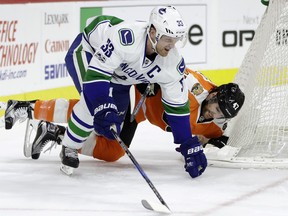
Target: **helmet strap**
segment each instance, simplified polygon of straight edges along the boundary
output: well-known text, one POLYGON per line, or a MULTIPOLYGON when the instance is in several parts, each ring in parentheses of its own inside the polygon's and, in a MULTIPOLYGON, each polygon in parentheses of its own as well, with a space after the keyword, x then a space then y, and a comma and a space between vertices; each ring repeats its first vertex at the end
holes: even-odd
MULTIPOLYGON (((158 42, 156 38, 154 43, 150 35, 150 30, 151 26, 147 28, 147 34, 150 42, 152 46, 153 51, 157 53, 158 55, 156 48, 157 42, 158 42)), ((155 30, 156 32, 156 29, 155 30)))

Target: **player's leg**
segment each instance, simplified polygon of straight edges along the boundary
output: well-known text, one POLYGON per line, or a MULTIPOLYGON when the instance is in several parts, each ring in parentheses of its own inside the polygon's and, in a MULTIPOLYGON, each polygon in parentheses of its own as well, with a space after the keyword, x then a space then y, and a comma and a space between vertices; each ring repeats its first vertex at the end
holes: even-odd
POLYGON ((52 147, 56 143, 60 144, 63 138, 65 131, 65 126, 57 125, 50 122, 61 123, 66 123, 70 117, 72 109, 78 100, 74 99, 68 100, 60 98, 61 99, 45 100, 38 100, 30 107, 33 107, 33 118, 30 118, 27 124, 25 136, 24 147, 24 155, 27 157, 31 157, 34 159, 38 159, 40 155, 43 148, 50 142, 52 147), (36 135, 32 142, 31 135, 34 130, 36 135), (37 121, 38 125, 33 121, 40 120, 42 121, 37 121))
MULTIPOLYGON (((32 123, 26 130, 26 136, 30 135, 30 130, 35 130, 36 135, 33 141, 29 139, 25 139, 24 152, 26 157, 31 157, 34 159, 39 159, 41 152, 48 143, 51 143, 50 149, 56 144, 62 144, 63 136, 65 132, 65 128, 63 126, 43 121, 39 121, 38 125, 34 126, 32 123)), ((109 162, 115 161, 122 157, 126 153, 122 148, 117 141, 108 139, 102 136, 98 136, 94 133, 91 133, 79 151, 82 154, 93 157, 97 159, 109 162)), ((137 124, 136 120, 130 123, 130 106, 128 106, 128 109, 120 135, 121 138, 125 143, 129 148, 134 135, 138 124, 137 124)))
MULTIPOLYGON (((74 107, 68 123, 68 127, 64 136, 62 150, 60 154, 61 162, 62 162, 61 169, 63 171, 70 166, 71 167, 76 168, 79 166, 78 151, 82 146, 85 141, 93 129, 93 118, 90 113, 86 106, 83 94, 80 100, 74 107)), ((71 77, 79 93, 83 92, 82 91, 82 83, 87 69, 92 57, 92 54, 84 51, 81 46, 82 36, 81 32, 74 41, 67 53, 65 60, 66 66, 71 77)))
MULTIPOLYGON (((118 160, 119 159, 123 156, 124 156, 125 152, 116 140, 110 140, 102 136, 98 136, 94 133, 91 133, 87 140, 85 141, 81 150, 80 149, 80 153, 88 156, 92 156, 97 159, 102 160, 109 162, 113 162, 118 160)), ((120 137, 129 149, 130 145, 134 136, 137 126, 138 125, 136 121, 130 122, 130 106, 128 106, 128 110, 126 115, 125 116, 124 122, 120 135, 120 137)))
POLYGON ((13 126, 17 121, 21 122, 25 121, 28 117, 32 117, 32 113, 33 109, 31 105, 35 103, 35 99, 34 101, 22 101, 12 100, 8 100, 7 105, 7 107, 5 111, 5 129, 11 129, 13 126))
POLYGON ((25 138, 24 149, 24 155, 27 157, 32 157, 32 159, 37 159, 39 158, 42 151, 47 144, 50 143, 51 145, 49 149, 51 149, 54 145, 61 144, 65 131, 65 127, 60 125, 55 124, 45 121, 38 121, 37 119, 38 124, 36 126, 34 122, 36 120, 31 120, 29 119, 27 123, 25 138), (36 134, 34 139, 31 143, 31 137, 30 137, 34 129, 36 134))
POLYGON ((83 147, 78 152, 84 155, 94 157, 94 158, 108 162, 112 162, 116 161, 120 158, 125 154, 125 152, 118 143, 114 140, 110 140, 105 137, 96 135, 95 133, 91 133, 87 140, 84 142, 83 147))
POLYGON ((22 122, 26 120, 27 118, 31 119, 35 119, 59 123, 66 123, 70 117, 73 106, 79 101, 75 99, 67 100, 63 98, 58 98, 60 99, 44 100, 22 101, 12 100, 8 100, 7 107, 5 111, 5 129, 11 129, 17 121, 22 122))
POLYGON ((42 120, 50 122, 61 123, 67 123, 70 118, 71 113, 74 106, 79 100, 77 99, 72 99, 68 100, 63 98, 58 98, 60 99, 44 100, 37 100, 34 106, 33 118, 38 120, 42 120))
MULTIPOLYGON (((116 140, 110 140, 102 136, 97 136, 94 132, 90 136, 92 135, 92 142, 88 138, 81 149, 81 153, 92 156, 95 158, 106 161, 111 162, 115 161, 122 157, 125 153, 125 152, 116 140)), ((129 92, 130 88, 129 86, 125 86, 114 84, 112 84, 113 90, 113 96, 118 109, 119 114, 124 118, 120 135, 121 139, 126 143, 127 147, 129 147, 135 133, 137 126, 136 120, 130 122, 131 109, 129 104, 130 100, 129 92)))
MULTIPOLYGON (((72 174, 73 170, 71 168, 77 168, 79 165, 78 152, 83 146, 89 136, 94 129, 93 122, 93 117, 90 113, 85 103, 84 97, 81 93, 81 98, 79 102, 74 106, 72 114, 62 143, 62 150, 60 156, 62 161, 61 170, 67 174, 72 174)), ((129 102, 129 92, 130 86, 125 86, 111 83, 113 98, 118 110, 119 116, 124 120, 125 115, 127 111, 127 109, 129 102)))
POLYGON ((62 150, 60 154, 61 162, 62 162, 61 169, 64 172, 68 174, 65 170, 68 169, 71 175, 73 171, 71 168, 78 168, 79 164, 78 154, 78 150, 82 148, 83 144, 90 134, 94 129, 93 124, 93 117, 90 113, 86 105, 85 100, 83 95, 81 93, 81 98, 75 105, 73 108, 72 113, 68 122, 68 124, 62 143, 62 150))

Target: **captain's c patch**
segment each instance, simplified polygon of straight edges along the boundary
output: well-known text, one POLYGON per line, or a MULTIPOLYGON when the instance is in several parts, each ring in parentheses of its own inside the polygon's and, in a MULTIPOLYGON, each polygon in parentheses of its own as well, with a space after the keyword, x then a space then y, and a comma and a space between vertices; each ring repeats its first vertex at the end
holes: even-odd
POLYGON ((120 41, 123 46, 125 46, 132 45, 134 42, 134 35, 132 30, 130 29, 122 28, 124 29, 120 29, 118 33, 119 33, 120 41))

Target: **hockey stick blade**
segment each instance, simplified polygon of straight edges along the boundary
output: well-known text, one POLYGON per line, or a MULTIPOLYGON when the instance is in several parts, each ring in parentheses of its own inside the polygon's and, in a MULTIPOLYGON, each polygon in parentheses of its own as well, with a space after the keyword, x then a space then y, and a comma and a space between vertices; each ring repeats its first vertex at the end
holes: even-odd
POLYGON ((64 174, 68 176, 71 176, 73 174, 74 170, 74 168, 72 167, 67 166, 63 164, 61 164, 60 167, 60 171, 64 174))
POLYGON ((24 156, 28 158, 31 157, 32 152, 32 148, 33 142, 37 133, 37 130, 38 124, 40 121, 41 120, 31 119, 28 118, 27 120, 26 127, 24 142, 23 149, 24 156))
POLYGON ((139 101, 133 111, 130 118, 130 122, 133 122, 135 118, 135 117, 139 111, 142 105, 145 100, 151 89, 151 84, 149 84, 145 90, 144 94, 141 97, 139 101))
POLYGON ((4 116, 1 116, 0 119, 0 128, 4 127, 5 125, 5 120, 4 116))
POLYGON ((149 210, 161 213, 165 213, 170 214, 172 213, 165 205, 150 201, 144 200, 141 201, 141 202, 144 207, 149 210))

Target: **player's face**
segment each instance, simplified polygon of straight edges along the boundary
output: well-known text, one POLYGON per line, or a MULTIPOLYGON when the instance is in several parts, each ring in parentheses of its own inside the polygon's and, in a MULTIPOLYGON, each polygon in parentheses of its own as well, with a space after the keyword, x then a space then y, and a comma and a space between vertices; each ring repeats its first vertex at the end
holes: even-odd
POLYGON ((158 41, 156 46, 156 50, 159 55, 163 57, 166 57, 171 49, 174 48, 176 43, 177 43, 178 39, 163 35, 162 35, 160 39, 158 41))
POLYGON ((206 107, 203 108, 203 115, 205 119, 211 119, 211 118, 215 119, 224 118, 224 116, 220 109, 219 105, 217 104, 219 103, 213 103, 211 104, 207 104, 206 107))
POLYGON ((217 101, 216 92, 215 93, 211 93, 207 98, 208 102, 203 108, 203 112, 202 115, 203 115, 205 119, 215 119, 224 118, 224 115, 221 110, 217 101))

